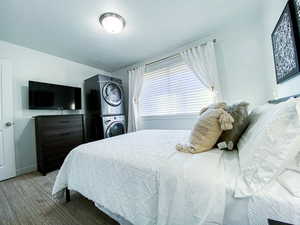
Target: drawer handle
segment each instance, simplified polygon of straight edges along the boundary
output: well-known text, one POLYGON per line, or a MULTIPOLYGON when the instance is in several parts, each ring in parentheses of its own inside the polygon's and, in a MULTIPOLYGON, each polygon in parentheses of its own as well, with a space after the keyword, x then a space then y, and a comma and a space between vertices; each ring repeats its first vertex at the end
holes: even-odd
POLYGON ((60 121, 60 123, 70 123, 70 121, 60 121))
POLYGON ((62 133, 59 135, 63 136, 67 136, 71 134, 70 132, 64 132, 66 133, 62 133))

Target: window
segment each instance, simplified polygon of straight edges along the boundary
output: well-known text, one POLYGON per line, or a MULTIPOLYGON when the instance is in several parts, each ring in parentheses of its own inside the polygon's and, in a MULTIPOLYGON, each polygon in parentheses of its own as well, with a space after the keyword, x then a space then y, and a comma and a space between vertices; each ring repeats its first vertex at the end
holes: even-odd
POLYGON ((158 63, 160 65, 152 65, 147 68, 144 79, 143 89, 141 94, 140 115, 143 116, 151 116, 168 115, 183 114, 198 113, 202 107, 206 106, 212 103, 213 99, 211 91, 204 86, 202 84, 193 72, 188 66, 183 63, 179 56, 176 59, 168 60, 169 62, 158 63))

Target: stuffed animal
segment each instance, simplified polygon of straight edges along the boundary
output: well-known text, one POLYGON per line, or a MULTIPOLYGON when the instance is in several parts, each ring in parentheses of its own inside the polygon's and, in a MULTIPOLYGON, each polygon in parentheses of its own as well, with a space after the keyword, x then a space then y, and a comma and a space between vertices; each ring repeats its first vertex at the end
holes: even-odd
POLYGON ((210 150, 213 148, 224 130, 229 130, 233 128, 234 119, 230 114, 225 111, 226 103, 217 103, 202 109, 200 113, 200 117, 195 125, 193 129, 190 137, 189 144, 187 145, 178 144, 176 147, 177 150, 183 152, 196 154, 210 150))
POLYGON ((224 150, 231 150, 236 149, 237 145, 238 142, 245 129, 246 129, 250 121, 249 118, 248 109, 249 103, 245 102, 241 102, 233 105, 227 106, 226 105, 225 111, 229 113, 234 119, 233 129, 225 131, 222 133, 218 141, 217 140, 218 145, 217 145, 219 149, 224 150))

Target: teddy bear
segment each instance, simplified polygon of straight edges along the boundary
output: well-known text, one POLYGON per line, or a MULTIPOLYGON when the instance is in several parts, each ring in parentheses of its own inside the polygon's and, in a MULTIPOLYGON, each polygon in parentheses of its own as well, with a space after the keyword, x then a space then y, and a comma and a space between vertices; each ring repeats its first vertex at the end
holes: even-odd
POLYGON ((207 107, 203 108, 200 112, 200 116, 191 133, 188 145, 178 144, 176 145, 176 149, 181 152, 190 153, 194 154, 203 152, 211 150, 215 145, 224 130, 231 130, 233 127, 234 119, 229 113, 225 111, 226 103, 220 102, 222 103, 213 104, 207 107))

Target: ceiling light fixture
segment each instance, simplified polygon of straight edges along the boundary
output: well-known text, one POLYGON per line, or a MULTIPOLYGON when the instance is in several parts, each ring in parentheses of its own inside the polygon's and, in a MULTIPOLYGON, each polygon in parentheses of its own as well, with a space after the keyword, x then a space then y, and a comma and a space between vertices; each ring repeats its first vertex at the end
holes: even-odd
POLYGON ((102 14, 99 19, 99 21, 101 25, 107 32, 112 33, 119 33, 124 29, 126 24, 125 19, 121 16, 115 13, 109 12, 102 14))

